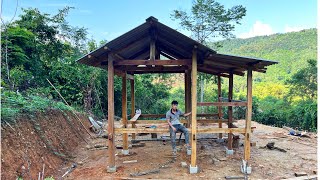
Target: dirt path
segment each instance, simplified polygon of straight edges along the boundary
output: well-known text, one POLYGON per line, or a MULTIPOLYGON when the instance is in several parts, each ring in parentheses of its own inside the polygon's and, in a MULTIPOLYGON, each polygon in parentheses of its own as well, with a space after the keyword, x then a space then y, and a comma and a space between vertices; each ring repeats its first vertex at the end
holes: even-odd
MULTIPOLYGON (((171 154, 171 147, 169 142, 164 146, 161 141, 151 141, 145 142, 145 147, 135 147, 130 149, 130 156, 121 156, 121 149, 116 149, 117 154, 116 159, 117 172, 112 174, 106 172, 107 162, 107 149, 91 150, 84 148, 78 149, 77 154, 76 162, 78 162, 78 166, 73 172, 68 175, 66 179, 86 179, 90 180, 101 179, 118 179, 130 177, 130 173, 134 173, 156 169, 161 171, 155 174, 140 176, 136 178, 169 179, 225 179, 225 176, 244 176, 240 171, 240 166, 243 155, 243 146, 235 150, 235 154, 227 158, 225 154, 225 143, 220 144, 211 139, 201 140, 197 143, 197 164, 200 169, 200 173, 190 175, 188 168, 181 167, 182 160, 187 163, 189 168, 190 160, 190 156, 187 156, 184 147, 178 154, 178 158, 173 162, 169 162, 173 159, 167 156, 171 154), (129 161, 137 159, 137 163, 124 164, 123 161, 129 161), (213 156, 221 161, 213 163, 212 160, 213 156), (165 164, 167 166, 160 167, 165 164)), ((251 149, 251 156, 252 174, 248 177, 251 179, 280 179, 294 177, 294 172, 305 172, 309 175, 314 175, 313 171, 317 171, 317 139, 316 134, 311 134, 311 138, 304 138, 288 135, 287 131, 281 128, 272 127, 263 125, 253 122, 252 126, 256 127, 253 136, 253 140, 257 145, 251 149), (275 142, 275 146, 286 150, 288 152, 281 152, 277 150, 273 150, 258 148, 264 146, 271 141, 275 142)), ((102 138, 92 140, 91 145, 99 144, 106 145, 107 140, 102 138)), ((122 145, 122 136, 117 134, 116 139, 116 145, 122 145)), ((199 138, 215 138, 215 135, 199 135, 199 138)), ((150 135, 145 136, 138 136, 137 139, 151 139, 150 135)), ((237 124, 240 128, 244 126, 244 121, 240 120, 237 124)), ((240 134, 240 146, 243 142, 243 136, 240 134)), ((61 172, 71 165, 68 164, 61 172)))

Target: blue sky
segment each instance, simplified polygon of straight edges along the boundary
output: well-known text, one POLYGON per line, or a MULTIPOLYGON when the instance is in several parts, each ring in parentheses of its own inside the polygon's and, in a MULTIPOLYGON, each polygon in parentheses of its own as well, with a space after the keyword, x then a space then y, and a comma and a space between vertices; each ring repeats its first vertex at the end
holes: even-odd
MULTIPOLYGON (((17 15, 21 14, 21 8, 26 8, 30 7, 37 8, 41 11, 51 14, 57 13, 57 10, 67 6, 76 7, 71 12, 67 18, 70 24, 75 26, 88 28, 89 36, 97 40, 105 39, 109 41, 139 25, 145 22, 145 19, 151 16, 157 17, 159 21, 189 36, 190 33, 182 29, 176 21, 171 20, 170 15, 174 9, 179 9, 189 11, 192 5, 192 0, 118 0, 101 1, 69 0, 70 1, 62 0, 18 0, 19 5, 17 15)), ((276 33, 280 33, 298 31, 302 29, 313 28, 317 26, 317 0, 217 0, 227 8, 236 5, 241 5, 245 6, 247 10, 247 14, 242 21, 242 25, 237 25, 234 33, 237 37, 246 38, 261 35, 268 35, 276 33)), ((2 18, 6 21, 10 20, 13 16, 16 4, 16 0, 3 0, 2 18)))

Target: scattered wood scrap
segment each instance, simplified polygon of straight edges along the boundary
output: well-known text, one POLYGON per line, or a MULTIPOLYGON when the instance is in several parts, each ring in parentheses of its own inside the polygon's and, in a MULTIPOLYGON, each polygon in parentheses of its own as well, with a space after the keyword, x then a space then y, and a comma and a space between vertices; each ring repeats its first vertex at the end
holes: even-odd
POLYGON ((128 161, 123 161, 123 164, 135 163, 139 162, 136 160, 132 160, 128 161))
POLYGON ((259 147, 262 149, 266 148, 271 150, 275 150, 275 149, 280 151, 283 152, 288 152, 286 150, 275 146, 274 147, 275 143, 276 142, 271 142, 267 143, 267 145, 263 147, 259 147))
POLYGON ((307 176, 307 173, 305 172, 296 172, 294 173, 296 177, 305 176, 307 176))

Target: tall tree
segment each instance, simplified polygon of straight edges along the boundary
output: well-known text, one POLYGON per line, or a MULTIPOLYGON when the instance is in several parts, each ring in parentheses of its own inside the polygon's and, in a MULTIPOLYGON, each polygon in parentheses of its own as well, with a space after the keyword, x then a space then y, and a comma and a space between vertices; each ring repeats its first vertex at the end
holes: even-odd
MULTIPOLYGON (((194 39, 203 44, 207 41, 212 38, 222 37, 227 39, 236 37, 231 33, 235 28, 235 24, 240 24, 240 20, 246 15, 246 9, 241 5, 237 5, 227 9, 222 5, 214 0, 194 0, 190 13, 180 10, 174 10, 170 17, 174 20, 179 20, 180 25, 185 29, 191 32, 194 39)), ((202 74, 200 77, 200 102, 203 102, 204 94, 204 86, 205 78, 202 74)), ((214 45, 219 46, 219 43, 214 45)))

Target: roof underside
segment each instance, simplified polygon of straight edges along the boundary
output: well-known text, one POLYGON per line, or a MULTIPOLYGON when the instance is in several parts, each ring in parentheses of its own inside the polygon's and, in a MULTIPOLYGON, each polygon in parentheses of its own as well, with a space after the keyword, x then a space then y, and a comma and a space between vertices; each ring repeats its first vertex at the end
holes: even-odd
MULTIPOLYGON (((277 62, 259 59, 220 54, 171 28, 161 23, 154 17, 149 17, 146 22, 115 39, 109 42, 92 52, 84 56, 77 61, 80 63, 105 69, 108 63, 108 58, 112 57, 114 61, 133 60, 149 60, 150 56, 151 42, 154 42, 155 50, 155 59, 162 59, 181 60, 189 61, 192 57, 193 48, 197 50, 198 71, 211 74, 218 75, 228 74, 232 71, 235 75, 243 75, 250 65, 252 66, 254 71, 262 72, 266 72, 266 67, 273 64, 276 64, 277 62)), ((125 71, 132 74, 147 73, 164 73, 169 72, 176 73, 183 72, 187 69, 191 69, 190 65, 177 65, 147 66, 143 63, 139 65, 136 64, 127 66, 119 65, 114 68, 125 71)))

